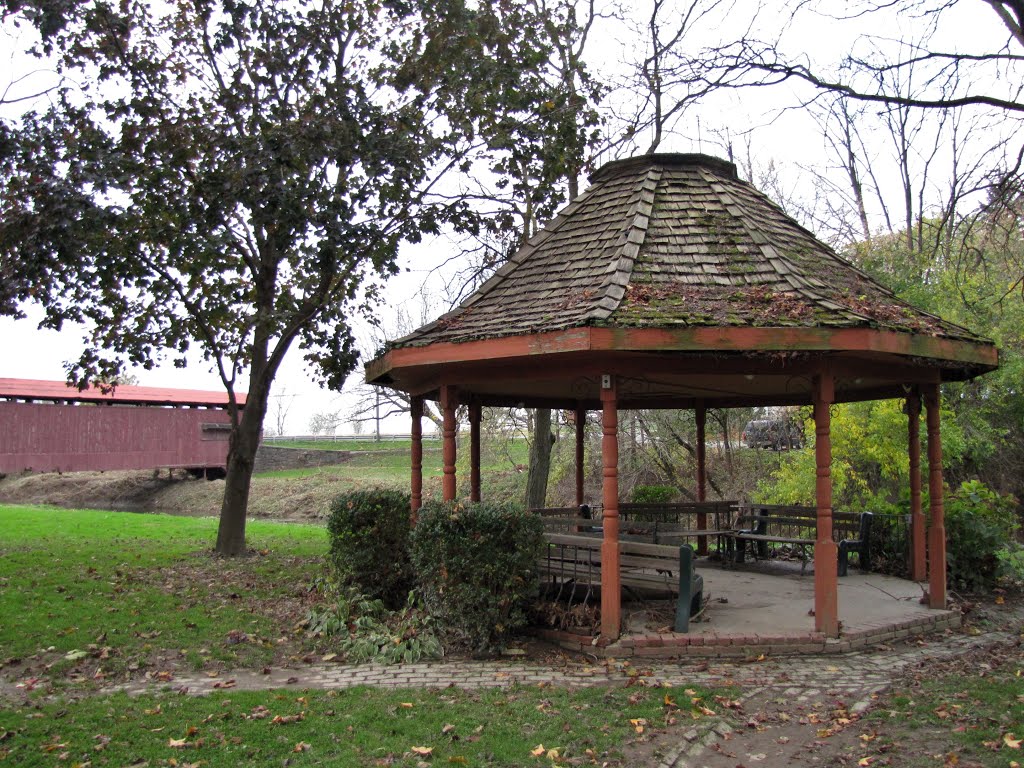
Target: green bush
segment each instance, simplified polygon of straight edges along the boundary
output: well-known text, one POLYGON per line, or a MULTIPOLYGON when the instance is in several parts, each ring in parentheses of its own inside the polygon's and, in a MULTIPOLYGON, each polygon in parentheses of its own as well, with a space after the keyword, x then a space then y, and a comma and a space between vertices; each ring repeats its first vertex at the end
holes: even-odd
POLYGON ((979 481, 968 481, 946 498, 945 505, 945 521, 947 540, 947 561, 950 583, 961 588, 985 590, 994 587, 1004 566, 999 554, 1008 550, 1013 545, 1018 526, 1015 512, 1016 500, 1010 496, 1001 496, 979 481))
POLYGON ((672 501, 677 495, 677 490, 675 487, 666 485, 639 485, 634 488, 632 499, 634 503, 667 503, 672 501))
POLYGON ((543 540, 543 528, 539 516, 508 504, 466 504, 455 502, 438 503, 432 502, 422 508, 411 539, 411 552, 420 595, 439 632, 443 632, 450 642, 468 647, 477 652, 489 652, 499 649, 510 633, 526 624, 528 607, 537 596, 537 564, 543 540))
POLYGON ((371 489, 353 491, 340 495, 333 500, 328 521, 328 532, 330 536, 330 559, 341 582, 352 585, 361 593, 373 599, 379 599, 389 608, 401 608, 412 585, 412 574, 409 554, 410 498, 408 494, 393 489, 371 489))

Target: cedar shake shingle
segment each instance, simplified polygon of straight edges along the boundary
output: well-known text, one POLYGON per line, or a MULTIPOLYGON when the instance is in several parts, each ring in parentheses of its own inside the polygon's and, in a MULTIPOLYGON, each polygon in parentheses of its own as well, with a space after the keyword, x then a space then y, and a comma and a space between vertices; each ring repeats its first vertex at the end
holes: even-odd
POLYGON ((462 305, 436 321, 391 344, 395 348, 539 333, 585 326, 634 328, 731 327, 784 327, 879 328, 968 341, 985 341, 972 332, 908 305, 813 236, 751 185, 738 179, 733 164, 703 155, 649 155, 607 164, 592 176, 592 185, 514 255, 462 305))

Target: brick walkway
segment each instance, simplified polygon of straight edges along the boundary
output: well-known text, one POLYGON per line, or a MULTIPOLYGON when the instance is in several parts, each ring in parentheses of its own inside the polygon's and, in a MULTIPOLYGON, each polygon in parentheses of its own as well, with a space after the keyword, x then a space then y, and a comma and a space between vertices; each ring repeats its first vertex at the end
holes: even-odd
MULTIPOLYGON (((749 711, 760 699, 785 698, 796 706, 811 705, 827 699, 847 701, 850 712, 858 714, 866 710, 876 695, 885 692, 903 671, 934 661, 966 655, 977 649, 1013 640, 1018 636, 1003 632, 991 632, 974 636, 957 634, 899 642, 870 650, 820 656, 794 656, 756 661, 684 659, 680 661, 603 659, 597 663, 566 662, 555 666, 543 666, 527 661, 444 661, 392 666, 370 665, 317 664, 295 669, 274 670, 267 674, 241 671, 212 678, 204 676, 176 676, 172 681, 140 681, 117 688, 134 694, 169 687, 189 695, 204 695, 219 689, 252 690, 289 687, 323 689, 341 689, 362 685, 395 688, 419 687, 440 688, 451 686, 474 688, 546 684, 573 687, 623 684, 640 674, 648 685, 731 687, 737 692, 733 695, 749 711)), ((683 768, 700 765, 700 757, 708 752, 709 745, 728 734, 730 726, 723 721, 710 721, 683 734, 678 744, 670 746, 659 768, 683 768)))

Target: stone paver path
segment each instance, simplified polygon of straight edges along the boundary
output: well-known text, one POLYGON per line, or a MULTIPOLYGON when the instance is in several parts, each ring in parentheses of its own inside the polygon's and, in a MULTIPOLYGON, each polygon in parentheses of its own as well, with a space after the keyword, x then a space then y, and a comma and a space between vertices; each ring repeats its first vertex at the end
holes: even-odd
MULTIPOLYGON (((550 667, 518 660, 426 662, 399 666, 318 664, 289 669, 276 669, 264 674, 245 670, 216 677, 179 675, 168 681, 144 680, 117 687, 134 694, 169 687, 184 694, 201 695, 224 689, 249 690, 281 687, 339 689, 362 685, 397 688, 454 686, 472 688, 546 684, 573 687, 623 684, 639 675, 647 685, 731 687, 746 713, 755 712, 769 701, 784 701, 794 709, 811 708, 841 699, 852 714, 864 713, 878 694, 883 693, 902 672, 930 662, 962 656, 976 649, 1012 640, 1017 636, 1002 632, 991 632, 975 636, 959 634, 840 655, 783 657, 749 662, 734 660, 689 658, 679 661, 603 660, 597 663, 568 662, 550 667)), ((735 765, 716 752, 715 743, 728 738, 731 728, 725 720, 710 720, 689 731, 666 751, 659 768, 687 768, 691 766, 735 765)))

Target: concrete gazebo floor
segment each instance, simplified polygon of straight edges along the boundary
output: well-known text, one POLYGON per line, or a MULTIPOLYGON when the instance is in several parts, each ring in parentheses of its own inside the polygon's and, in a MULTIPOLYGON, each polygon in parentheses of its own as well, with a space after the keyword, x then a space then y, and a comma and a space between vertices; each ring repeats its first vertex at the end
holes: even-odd
POLYGON ((863 572, 851 567, 848 576, 838 579, 840 637, 828 638, 814 629, 814 571, 810 564, 802 575, 799 562, 762 561, 727 567, 701 558, 697 563, 698 572, 703 575, 706 604, 703 614, 690 624, 688 633, 659 631, 657 625, 671 624, 674 601, 655 600, 623 602, 624 634, 610 645, 573 632, 542 630, 540 636, 564 648, 604 657, 740 656, 755 659, 762 655, 841 653, 910 636, 959 627, 961 618, 958 611, 929 609, 921 600, 927 585, 900 578, 863 572))

